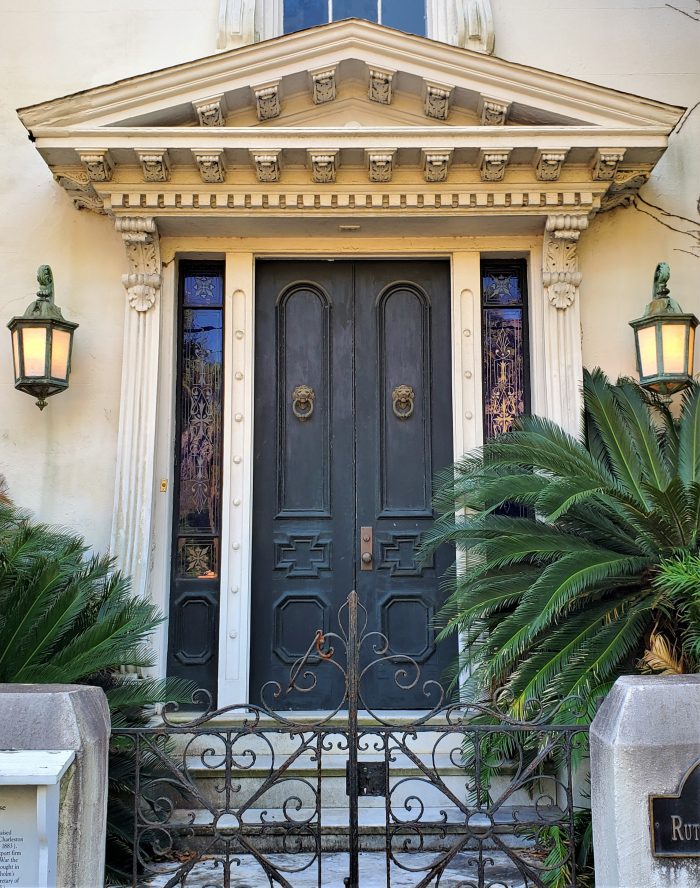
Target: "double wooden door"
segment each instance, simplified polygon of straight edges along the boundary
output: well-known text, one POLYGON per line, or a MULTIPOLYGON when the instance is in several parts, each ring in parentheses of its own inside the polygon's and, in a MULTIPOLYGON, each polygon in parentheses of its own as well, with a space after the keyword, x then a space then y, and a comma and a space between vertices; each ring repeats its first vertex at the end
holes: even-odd
MULTIPOLYGON (((292 665, 305 652, 317 628, 336 631, 336 612, 354 587, 368 613, 368 628, 388 636, 393 652, 411 655, 421 665, 421 680, 407 692, 394 681, 395 668, 382 663, 368 671, 360 688, 366 706, 389 709, 425 708, 433 703, 423 693, 424 681, 439 679, 457 652, 453 643, 436 643, 433 619, 442 601, 439 579, 453 557, 447 549, 425 564, 418 559, 419 538, 432 521, 433 475, 452 461, 452 416, 449 264, 439 261, 265 261, 257 265, 252 593, 251 702, 257 702, 264 684, 277 681, 284 692, 292 665)), ((277 699, 278 708, 334 709, 343 695, 343 678, 334 667, 319 666, 316 683, 307 694, 277 699)))

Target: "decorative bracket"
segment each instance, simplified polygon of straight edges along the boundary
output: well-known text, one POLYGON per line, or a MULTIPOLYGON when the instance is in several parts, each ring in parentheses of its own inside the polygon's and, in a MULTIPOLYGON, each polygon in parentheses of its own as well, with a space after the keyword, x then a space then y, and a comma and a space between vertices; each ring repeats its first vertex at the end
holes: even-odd
POLYGON ((78 151, 79 156, 88 177, 91 182, 106 182, 112 179, 114 164, 113 160, 108 149, 87 149, 78 151))
POLYGON ((136 312, 146 312, 155 305, 161 286, 161 264, 158 234, 155 219, 148 217, 118 217, 115 224, 117 230, 122 236, 131 272, 122 276, 122 282, 126 290, 129 304, 136 312))
POLYGON ((489 54, 493 52, 495 35, 492 10, 490 0, 456 0, 458 25, 457 30, 457 41, 459 45, 471 50, 489 54))
POLYGON ((452 88, 443 84, 439 84, 425 80, 425 90, 424 113, 429 117, 440 120, 447 120, 449 113, 449 105, 452 88))
POLYGON ((540 181, 556 181, 559 179, 562 167, 569 151, 563 148, 562 150, 541 150, 537 152, 535 163, 536 178, 540 181))
POLYGON ((650 169, 646 169, 632 169, 618 170, 615 174, 610 186, 601 201, 601 213, 618 207, 630 206, 639 189, 647 183, 650 175, 650 169))
POLYGON ((323 104, 332 101, 336 98, 336 71, 335 66, 310 72, 313 86, 313 102, 316 104, 323 104))
POLYGON ((396 150, 394 149, 381 149, 376 151, 372 150, 365 150, 369 179, 371 182, 384 183, 391 181, 396 150))
POLYGON ((95 190, 87 172, 83 170, 73 168, 68 170, 55 169, 54 174, 55 180, 68 194, 77 209, 87 209, 100 214, 105 214, 104 205, 102 200, 95 190))
POLYGON ((307 149, 307 153, 308 161, 312 171, 313 182, 320 184, 335 183, 336 179, 339 151, 322 149, 322 150, 307 149))
POLYGON ((225 125, 224 99, 223 94, 192 102, 193 107, 197 115, 200 126, 207 127, 219 127, 225 125))
POLYGON ((137 156, 141 165, 144 181, 149 182, 165 182, 169 180, 170 172, 170 159, 167 149, 136 149, 137 156))
POLYGON ((448 169, 452 156, 452 149, 446 149, 433 152, 423 151, 423 165, 425 180, 432 183, 443 182, 447 181, 448 169))
POLYGON ((281 149, 273 151, 261 151, 251 150, 249 152, 251 160, 255 166, 258 181, 262 183, 274 183, 280 181, 281 165, 281 149))
POLYGON ((578 215, 559 214, 546 217, 543 265, 543 282, 545 293, 551 305, 557 309, 564 310, 570 307, 576 299, 582 276, 578 269, 577 245, 581 232, 588 228, 589 221, 586 215, 578 215))
POLYGON ((369 74, 368 98, 372 101, 387 105, 391 104, 392 96, 392 89, 393 79, 395 72, 393 71, 381 69, 370 69, 369 74))
POLYGON ((481 94, 477 110, 480 116, 482 125, 487 126, 504 126, 506 122, 511 106, 510 102, 499 99, 489 97, 481 94))
POLYGON ((505 172, 511 152, 510 148, 505 150, 485 151, 481 151, 479 164, 481 177, 482 181, 493 182, 503 181, 505 172))
POLYGON ((280 115, 281 109, 279 95, 279 81, 277 80, 253 88, 256 101, 257 116, 260 121, 276 118, 280 115))
POLYGON ((592 178, 596 181, 613 181, 617 172, 620 162, 624 159, 625 149, 616 149, 612 150, 598 149, 595 153, 591 167, 591 172, 592 178))
POLYGON ((192 153, 198 168, 202 181, 206 183, 216 184, 225 182, 226 173, 223 149, 211 149, 207 150, 197 149, 193 149, 192 153))

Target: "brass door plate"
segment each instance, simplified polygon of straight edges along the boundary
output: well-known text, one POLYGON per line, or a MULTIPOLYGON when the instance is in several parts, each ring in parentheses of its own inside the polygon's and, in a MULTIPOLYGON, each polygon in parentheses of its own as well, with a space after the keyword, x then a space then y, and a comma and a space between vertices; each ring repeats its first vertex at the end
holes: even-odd
POLYGON ((361 527, 360 535, 361 571, 369 571, 373 570, 373 527, 361 527))

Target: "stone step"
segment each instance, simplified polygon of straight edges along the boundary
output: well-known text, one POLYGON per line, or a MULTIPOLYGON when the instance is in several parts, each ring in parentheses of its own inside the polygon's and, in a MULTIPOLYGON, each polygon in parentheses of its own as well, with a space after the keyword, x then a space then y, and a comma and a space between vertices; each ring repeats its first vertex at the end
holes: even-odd
MULTIPOLYGON (((398 755, 391 764, 389 783, 393 807, 403 807, 411 797, 418 797, 424 805, 435 808, 454 804, 453 797, 464 803, 473 793, 473 776, 454 764, 449 756, 419 756, 427 774, 407 757, 398 755), (435 768, 444 789, 437 785, 431 777, 435 768)), ((345 771, 346 758, 337 757, 330 762, 322 756, 320 774, 315 762, 305 755, 291 762, 255 802, 255 806, 270 809, 282 808, 290 797, 298 798, 301 807, 314 807, 319 781, 322 808, 345 808, 348 804, 345 771)), ((263 786, 274 768, 286 764, 286 759, 272 756, 237 758, 238 767, 232 767, 228 786, 235 807, 243 805, 263 786)), ((227 787, 224 770, 220 758, 206 757, 186 757, 187 773, 203 800, 199 806, 209 804, 219 808, 227 787)), ((557 795, 554 778, 542 775, 537 781, 508 795, 508 804, 528 806, 535 797, 557 795)), ((497 799, 509 790, 511 777, 505 773, 491 779, 491 799, 497 799)), ((364 806, 384 808, 385 802, 382 796, 368 796, 361 799, 364 806)), ((362 754, 361 762, 382 762, 383 756, 362 754)), ((195 798, 187 798, 183 803, 193 806, 197 804, 195 798)))
MULTIPOLYGON (((469 885, 477 884, 479 863, 484 867, 485 884, 503 888, 526 888, 526 879, 506 853, 492 850, 487 860, 474 853, 462 853, 455 856, 448 865, 440 881, 440 888, 464 888, 469 885)), ((435 854, 420 852, 407 855, 397 855, 406 868, 390 863, 390 888, 414 888, 435 860, 435 854)), ((302 868, 306 860, 299 861, 299 855, 287 854, 270 854, 268 860, 283 872, 294 888, 318 888, 318 869, 312 858, 309 866, 302 868)), ((231 868, 230 885, 234 888, 268 885, 269 881, 262 868, 252 855, 240 854, 231 868)), ((385 854, 364 852, 359 855, 359 880, 362 888, 384 888, 388 887, 385 854)), ((321 860, 322 888, 342 888, 349 869, 348 855, 344 853, 324 853, 321 860)), ((187 888, 207 888, 221 883, 221 867, 217 860, 202 860, 187 873, 187 888)), ((149 888, 164 888, 171 885, 179 864, 171 863, 157 866, 158 873, 146 882, 149 888)), ((527 885, 532 886, 530 879, 527 885)))
MULTIPOLYGON (((305 850, 313 850, 318 832, 322 852, 347 851, 349 828, 349 813, 347 809, 321 809, 319 825, 314 808, 288 809, 286 816, 282 810, 255 808, 244 812, 242 819, 247 839, 261 852, 275 852, 282 849, 285 836, 292 836, 305 850)), ((496 834, 501 845, 516 849, 526 849, 533 846, 532 829, 560 819, 563 815, 559 808, 544 809, 531 806, 504 806, 489 816, 482 814, 471 815, 469 826, 474 836, 483 838, 484 848, 496 847, 492 837, 496 834)), ((393 842, 397 849, 407 839, 418 844, 414 825, 419 824, 421 834, 420 847, 430 851, 449 850, 467 830, 463 813, 456 807, 445 806, 441 808, 426 807, 419 810, 403 811, 391 810, 399 822, 392 822, 393 842), (406 830, 400 829, 405 822, 406 830)), ((223 815, 215 819, 208 810, 176 809, 167 826, 179 851, 203 851, 211 847, 214 820, 218 839, 224 841, 234 838, 240 826, 235 815, 223 815)), ((386 813, 384 809, 361 806, 359 812, 360 847, 364 851, 384 850, 386 843, 386 813)))

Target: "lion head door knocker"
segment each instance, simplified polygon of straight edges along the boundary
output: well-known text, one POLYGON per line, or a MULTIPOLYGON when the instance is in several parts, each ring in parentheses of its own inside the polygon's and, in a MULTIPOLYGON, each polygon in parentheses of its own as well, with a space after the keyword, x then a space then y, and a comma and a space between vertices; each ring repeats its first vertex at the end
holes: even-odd
POLYGON ((309 420, 313 414, 314 410, 315 394, 314 390, 310 387, 306 385, 299 385, 294 388, 292 395, 292 410, 295 417, 301 422, 309 420))
POLYGON ((414 410, 415 392, 411 386, 402 384, 395 387, 392 393, 392 398, 393 412, 398 419, 405 420, 411 417, 414 410))

